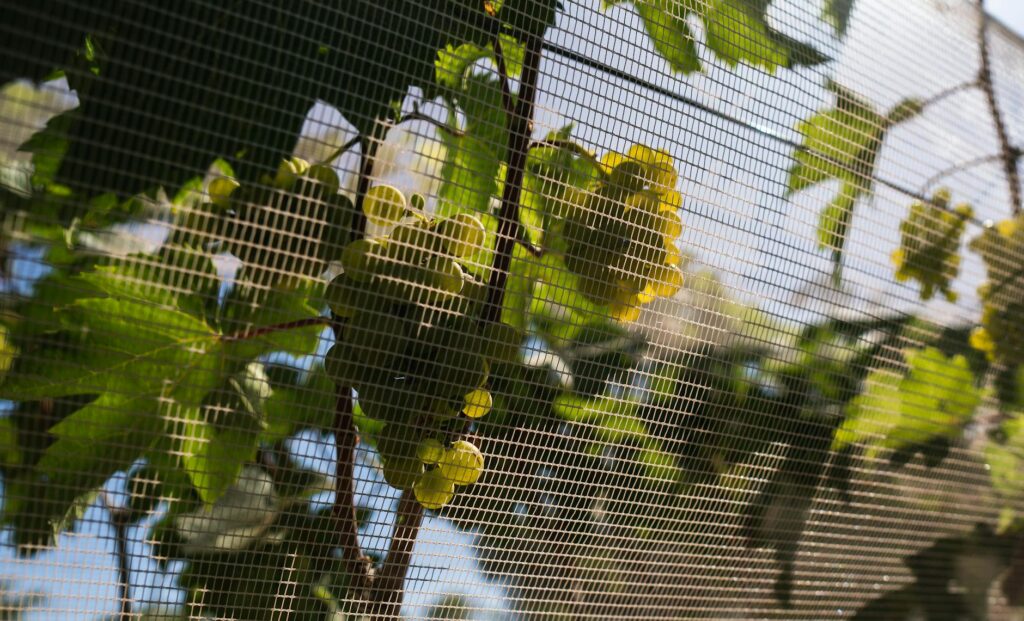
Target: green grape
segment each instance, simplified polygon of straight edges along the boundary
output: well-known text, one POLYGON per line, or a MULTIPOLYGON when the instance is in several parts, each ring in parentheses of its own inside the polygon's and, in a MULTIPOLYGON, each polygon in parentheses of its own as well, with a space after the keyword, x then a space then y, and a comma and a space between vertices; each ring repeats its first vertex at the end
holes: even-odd
POLYGON ((349 321, 344 330, 344 340, 352 347, 353 355, 362 360, 375 360, 380 367, 391 367, 397 364, 410 345, 410 340, 407 333, 407 322, 404 318, 388 313, 375 313, 364 310, 349 321))
POLYGON ((651 279, 645 289, 652 297, 670 297, 675 295, 682 287, 684 279, 681 270, 677 267, 670 265, 664 264, 656 267, 651 274, 651 279))
POLYGON ((358 282, 344 273, 334 278, 328 286, 325 295, 328 304, 335 316, 343 318, 351 318, 362 312, 371 313, 379 313, 385 311, 392 303, 375 289, 363 283, 358 282))
POLYGON ((307 177, 320 185, 323 191, 330 194, 336 193, 339 189, 340 185, 340 180, 336 171, 330 165, 324 164, 315 164, 310 166, 306 174, 307 177))
POLYGON ((390 486, 398 489, 405 490, 412 489, 420 479, 424 472, 424 467, 422 462, 416 457, 407 457, 399 459, 384 458, 383 463, 383 474, 386 481, 390 486))
POLYGON ((226 177, 217 177, 210 182, 207 191, 211 202, 215 205, 219 207, 225 208, 230 206, 232 194, 240 187, 239 182, 234 179, 226 177))
POLYGON ((383 474, 388 484, 397 489, 412 489, 424 472, 423 464, 417 454, 416 434, 414 430, 403 425, 388 424, 378 437, 377 449, 384 463, 383 474))
POLYGON ((443 239, 432 229, 428 221, 416 220, 418 221, 406 223, 396 226, 389 236, 388 241, 389 246, 394 246, 394 252, 403 257, 408 256, 410 261, 421 260, 427 255, 441 253, 443 245, 443 239))
POLYGON ((475 389, 465 395, 464 404, 462 411, 468 418, 475 419, 481 418, 489 413, 493 405, 493 397, 489 391, 481 389, 475 389))
POLYGON ((483 456, 477 447, 469 442, 463 440, 454 442, 445 452, 438 464, 438 469, 443 477, 457 485, 464 486, 473 484, 478 481, 483 472, 484 464, 483 456))
POLYGON ((395 378, 395 370, 379 369, 379 376, 360 384, 355 384, 360 403, 367 415, 375 419, 391 423, 408 424, 421 415, 430 413, 433 406, 433 397, 417 382, 406 377, 395 378))
POLYGON ((378 241, 367 239, 360 239, 354 241, 346 246, 341 255, 341 263, 345 274, 356 282, 365 283, 369 282, 380 269, 379 255, 384 249, 378 241))
POLYGON ((461 213, 439 223, 437 227, 438 234, 443 238, 447 251, 454 256, 460 258, 469 256, 483 248, 486 238, 486 229, 480 220, 475 216, 465 213, 461 213))
POLYGON ((440 473, 439 469, 435 468, 424 473, 416 483, 413 489, 417 500, 425 509, 437 510, 449 503, 454 496, 455 484, 440 473))
POLYGON ((293 187, 298 178, 305 174, 309 167, 309 163, 299 157, 294 157, 282 161, 277 170, 272 182, 274 186, 280 189, 289 189, 293 187))
POLYGON ((423 194, 415 193, 410 196, 409 200, 410 206, 413 210, 422 214, 426 208, 426 200, 423 194))
POLYGON ((443 458, 445 451, 445 447, 440 441, 435 438, 425 438, 416 446, 416 452, 417 456, 422 463, 430 465, 435 465, 443 458))
POLYGON ((424 379, 434 395, 447 399, 461 399, 468 392, 479 386, 486 379, 487 369, 486 362, 483 357, 475 353, 457 349, 446 349, 438 351, 424 379))
POLYGON ((364 197, 363 210, 368 221, 374 224, 382 226, 388 226, 396 223, 404 216, 407 210, 407 204, 405 196, 398 188, 388 185, 378 185, 369 189, 364 197))

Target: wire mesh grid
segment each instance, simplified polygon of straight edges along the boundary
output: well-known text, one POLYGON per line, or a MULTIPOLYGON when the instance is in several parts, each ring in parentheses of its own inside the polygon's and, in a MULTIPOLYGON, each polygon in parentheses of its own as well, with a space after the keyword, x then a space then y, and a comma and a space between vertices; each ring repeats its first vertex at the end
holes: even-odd
POLYGON ((11 0, 0 7, 0 499, 0 619, 215 619, 1017 619, 1024 599, 1024 225, 1019 174, 1024 46, 978 4, 957 1, 791 0, 471 0, 280 2, 11 0))

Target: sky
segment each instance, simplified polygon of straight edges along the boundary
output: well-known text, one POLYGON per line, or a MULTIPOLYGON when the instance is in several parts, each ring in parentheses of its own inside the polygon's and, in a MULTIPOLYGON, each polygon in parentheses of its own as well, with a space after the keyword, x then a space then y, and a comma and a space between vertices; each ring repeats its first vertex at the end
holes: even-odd
POLYGON ((990 14, 1019 35, 1024 37, 1024 3, 1020 0, 989 0, 986 3, 986 9, 990 14))

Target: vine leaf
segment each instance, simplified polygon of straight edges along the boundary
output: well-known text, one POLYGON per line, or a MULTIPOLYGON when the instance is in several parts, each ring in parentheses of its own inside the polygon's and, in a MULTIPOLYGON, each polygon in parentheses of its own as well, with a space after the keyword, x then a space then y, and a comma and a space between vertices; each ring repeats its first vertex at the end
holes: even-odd
POLYGON ((796 128, 803 138, 794 156, 795 163, 790 170, 787 193, 791 194, 826 181, 835 180, 840 183, 839 191, 821 213, 818 226, 818 241, 821 249, 831 250, 835 267, 835 279, 839 277, 844 247, 855 204, 860 198, 871 193, 873 188, 875 163, 888 130, 894 125, 912 118, 921 110, 921 103, 915 100, 904 100, 887 114, 880 113, 867 101, 843 86, 830 81, 829 88, 837 97, 833 107, 821 110, 810 118, 799 122, 796 128))
POLYGON ((981 392, 975 385, 975 378, 965 357, 961 355, 948 357, 936 348, 906 350, 907 372, 901 376, 883 369, 872 372, 867 378, 864 391, 846 406, 844 423, 838 428, 833 438, 832 449, 838 452, 855 443, 866 444, 866 457, 871 458, 884 449, 893 450, 893 461, 898 465, 908 460, 917 452, 923 452, 929 465, 937 464, 945 455, 950 441, 970 419, 981 398, 981 392))
POLYGON ((470 76, 466 81, 464 88, 456 96, 465 117, 465 124, 462 135, 452 136, 442 133, 442 138, 447 148, 447 153, 441 172, 442 182, 438 194, 438 217, 447 217, 461 211, 488 213, 491 208, 491 202, 497 191, 497 178, 501 164, 506 158, 507 132, 499 82, 492 77, 482 76, 470 76))
POLYGON ((663 0, 605 0, 605 8, 630 3, 636 10, 655 49, 669 64, 673 71, 687 74, 701 70, 701 63, 695 39, 688 22, 690 16, 697 16, 703 21, 707 35, 707 46, 722 61, 731 67, 744 62, 771 72, 780 67, 811 66, 823 63, 830 59, 813 47, 780 32, 769 25, 767 15, 771 0, 714 0, 710 2, 663 0))
MULTIPOLYGON (((438 85, 457 92, 466 89, 466 81, 472 67, 485 58, 494 61, 495 57, 493 48, 488 45, 478 45, 474 43, 465 43, 458 46, 448 45, 438 52, 438 57, 435 63, 435 80, 438 85)), ((501 34, 500 39, 507 70, 511 79, 517 79, 521 72, 525 49, 521 42, 509 35, 501 34)))
POLYGON ((840 38, 845 36, 850 22, 850 18, 855 4, 855 0, 825 0, 823 11, 823 18, 832 25, 836 33, 840 38))

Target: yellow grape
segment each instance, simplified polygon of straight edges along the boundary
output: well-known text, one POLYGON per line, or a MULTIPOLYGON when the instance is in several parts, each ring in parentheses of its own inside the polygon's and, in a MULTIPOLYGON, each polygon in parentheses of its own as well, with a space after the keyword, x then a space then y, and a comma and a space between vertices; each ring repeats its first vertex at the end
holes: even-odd
POLYGON ((441 474, 440 470, 435 468, 424 473, 414 485, 414 493, 417 500, 425 509, 438 510, 450 502, 454 495, 455 485, 452 481, 441 474))
POLYGON ((677 212, 662 212, 661 214, 663 219, 661 223, 660 231, 667 243, 673 243, 682 233, 683 227, 681 218, 677 212))
POLYGON ((646 290, 654 297, 670 297, 676 294, 681 288, 683 284, 683 275, 678 267, 666 264, 658 266, 651 272, 651 279, 646 290))
POLYGON ((489 391, 482 389, 476 389, 466 394, 462 411, 468 418, 475 419, 481 418, 489 413, 493 405, 493 399, 492 395, 489 391))
POLYGON ((364 199, 363 210, 369 222, 382 226, 392 225, 399 221, 405 214, 407 210, 407 201, 402 191, 393 186, 383 184, 372 187, 368 190, 364 199))
POLYGON ((443 477, 455 484, 460 486, 471 485, 478 481, 483 472, 484 462, 483 456, 478 448, 469 442, 463 440, 454 442, 446 451, 438 465, 438 470, 443 477))
POLYGON ((475 216, 465 213, 461 213, 441 222, 438 226, 438 233, 444 240, 448 252, 454 256, 460 258, 472 255, 483 247, 486 236, 486 229, 480 220, 475 216))
POLYGON ((416 449, 417 456, 422 463, 430 465, 435 465, 443 458, 445 451, 445 447, 440 441, 435 438, 424 438, 418 445, 416 449))

